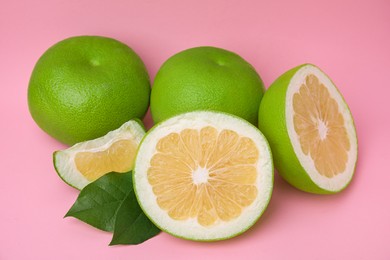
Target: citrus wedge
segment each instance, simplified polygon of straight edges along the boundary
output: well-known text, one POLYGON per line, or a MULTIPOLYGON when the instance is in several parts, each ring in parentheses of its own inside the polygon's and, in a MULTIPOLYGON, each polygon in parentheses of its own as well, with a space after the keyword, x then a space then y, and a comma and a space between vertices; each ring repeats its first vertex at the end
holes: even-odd
POLYGON ((175 236, 187 239, 203 241, 220 240, 235 236, 243 232, 253 225, 262 214, 268 204, 271 196, 273 184, 273 167, 271 154, 267 141, 260 131, 248 122, 240 118, 222 113, 203 111, 197 111, 179 115, 169 119, 155 126, 147 133, 140 146, 136 159, 133 178, 135 191, 138 200, 146 215, 161 229, 175 236))
POLYGON ((259 127, 269 141, 274 157, 275 166, 282 177, 292 185, 301 190, 313 193, 336 193, 345 188, 351 180, 354 173, 357 157, 357 138, 352 116, 346 103, 336 87, 326 74, 314 65, 304 64, 285 73, 274 82, 266 93, 259 109, 259 127))
POLYGON ((53 156, 54 166, 60 177, 68 184, 78 189, 80 189, 107 173, 112 172, 118 172, 120 173, 127 172, 133 169, 136 152, 140 142, 145 133, 142 123, 137 120, 130 120, 124 124, 119 128, 108 133, 104 136, 96 139, 79 143, 67 149, 54 152, 53 156))

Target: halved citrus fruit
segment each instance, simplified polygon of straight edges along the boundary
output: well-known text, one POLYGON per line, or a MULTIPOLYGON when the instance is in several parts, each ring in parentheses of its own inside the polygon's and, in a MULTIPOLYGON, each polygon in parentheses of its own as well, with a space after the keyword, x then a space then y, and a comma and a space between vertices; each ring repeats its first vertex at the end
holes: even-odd
POLYGON ((334 84, 320 69, 313 65, 307 64, 295 68, 285 73, 274 82, 266 93, 260 106, 259 113, 259 127, 269 141, 274 156, 275 166, 282 177, 291 184, 301 190, 314 193, 333 193, 338 192, 345 188, 351 180, 354 173, 357 157, 357 138, 352 116, 346 103, 334 84))
POLYGON ((204 241, 224 239, 238 235, 251 227, 262 214, 268 204, 271 196, 273 184, 273 166, 271 154, 267 141, 260 131, 248 122, 240 118, 222 113, 203 111, 196 111, 176 116, 155 126, 146 135, 139 148, 134 169, 134 186, 138 201, 146 214, 159 228, 173 235, 187 239, 204 241))
POLYGON ((139 144, 145 133, 142 123, 137 120, 130 120, 117 129, 108 133, 104 136, 96 139, 79 143, 67 149, 54 152, 53 157, 55 169, 61 178, 68 184, 80 190, 89 183, 110 172, 118 172, 120 173, 127 172, 133 169, 135 157, 139 144))

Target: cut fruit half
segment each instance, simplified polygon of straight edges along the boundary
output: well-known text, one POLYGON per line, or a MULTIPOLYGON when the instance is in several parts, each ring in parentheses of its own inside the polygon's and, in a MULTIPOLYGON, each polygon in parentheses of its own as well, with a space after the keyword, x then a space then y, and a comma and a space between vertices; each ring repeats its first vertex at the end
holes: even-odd
POLYGON ((107 173, 112 172, 117 172, 122 173, 127 172, 133 169, 136 152, 141 141, 145 133, 142 123, 137 120, 130 120, 124 124, 119 128, 108 133, 104 136, 96 139, 79 143, 67 149, 54 152, 53 156, 54 166, 60 177, 68 184, 78 189, 80 189, 107 173))
POLYGON ((220 240, 235 236, 243 232, 253 225, 262 214, 268 204, 271 196, 273 184, 273 165, 269 146, 265 138, 259 130, 243 119, 223 113, 198 111, 179 115, 161 123, 152 128, 146 135, 140 146, 137 156, 133 175, 135 192, 138 200, 146 215, 161 229, 173 235, 187 239, 203 241, 220 240))
POLYGON ((295 187, 304 191, 315 193, 333 193, 338 192, 345 188, 351 180, 354 173, 357 157, 357 138, 352 116, 346 103, 332 81, 320 69, 313 65, 306 64, 295 68, 285 73, 274 82, 266 93, 259 109, 259 127, 270 143, 275 162, 275 166, 282 177, 295 187))

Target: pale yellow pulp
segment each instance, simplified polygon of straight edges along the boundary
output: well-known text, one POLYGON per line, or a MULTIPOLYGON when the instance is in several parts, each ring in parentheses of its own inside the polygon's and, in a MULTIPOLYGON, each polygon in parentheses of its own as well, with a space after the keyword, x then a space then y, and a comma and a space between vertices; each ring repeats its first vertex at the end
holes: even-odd
POLYGON ((350 143, 345 126, 343 116, 340 112, 336 100, 330 96, 328 89, 322 84, 316 76, 311 74, 306 77, 305 83, 301 85, 298 92, 293 95, 293 106, 294 114, 293 118, 294 128, 299 138, 300 145, 302 150, 305 155, 309 155, 313 161, 317 171, 322 175, 331 178, 345 171, 348 159, 348 152, 350 149, 350 143))
POLYGON ((94 152, 80 152, 76 154, 75 158, 75 162, 76 166, 80 173, 84 175, 89 181, 93 181, 97 179, 107 173, 112 172, 117 172, 121 173, 129 171, 133 168, 134 162, 137 146, 134 141, 125 139, 126 140, 120 140, 115 142, 106 149, 102 151, 94 152))
POLYGON ((152 156, 147 174, 148 180, 156 196, 157 202, 161 209, 165 210, 172 219, 177 220, 195 219, 201 226, 210 226, 220 221, 230 221, 241 215, 244 209, 254 201, 258 193, 256 182, 258 175, 256 166, 259 156, 259 152, 254 142, 250 138, 244 137, 231 130, 223 130, 219 132, 214 127, 208 126, 200 130, 190 129, 185 129, 178 133, 171 133, 159 140, 156 146, 157 152, 152 156))

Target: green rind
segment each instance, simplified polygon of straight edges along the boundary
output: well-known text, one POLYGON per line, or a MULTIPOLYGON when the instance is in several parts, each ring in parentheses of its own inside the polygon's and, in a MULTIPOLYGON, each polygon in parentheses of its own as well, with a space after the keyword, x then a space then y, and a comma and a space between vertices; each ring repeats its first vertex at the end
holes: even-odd
POLYGON ((96 138, 107 132, 115 129, 125 122, 134 117, 143 118, 149 106, 151 88, 148 72, 141 58, 129 47, 123 43, 111 38, 96 36, 76 36, 61 41, 50 47, 39 59, 33 69, 29 82, 27 97, 30 114, 39 127, 54 138, 65 144, 71 145, 96 138))
POLYGON ((154 123, 157 123, 182 113, 200 110, 210 110, 219 111, 236 115, 257 126, 258 112, 259 105, 265 89, 261 78, 253 66, 237 54, 230 51, 219 48, 208 46, 202 46, 185 50, 178 53, 169 58, 161 67, 155 77, 151 93, 150 108, 154 123))
MULTIPOLYGON (((254 221, 238 232, 226 237, 219 238, 213 239, 200 239, 192 237, 187 237, 181 236, 164 229, 153 220, 149 215, 145 209, 138 195, 135 175, 136 175, 135 168, 136 170, 136 165, 134 165, 133 175, 133 188, 139 205, 144 213, 154 225, 158 227, 161 230, 175 237, 183 239, 188 240, 199 242, 215 242, 229 239, 241 235, 255 225, 267 208, 271 199, 273 190, 274 182, 274 165, 273 156, 270 145, 265 135, 261 131, 246 120, 238 116, 224 112, 216 111, 211 111, 218 113, 228 115, 230 116, 246 122, 247 124, 261 134, 265 139, 270 156, 271 160, 271 172, 272 170, 271 179, 271 183, 270 192, 268 195, 268 199, 263 210, 259 213, 258 217, 254 219, 254 221)), ((156 128, 161 124, 168 120, 169 118, 156 124, 145 134, 140 143, 139 147, 141 147, 146 137, 156 128)), ((137 150, 136 158, 138 157, 138 153, 140 149, 137 150)), ((197 110, 199 112, 206 111, 208 110, 197 110)), ((135 161, 135 163, 137 162, 137 158, 135 161)))
POLYGON ((310 64, 303 64, 288 71, 279 77, 269 88, 263 97, 259 110, 259 128, 267 138, 271 147, 274 159, 274 164, 281 177, 296 188, 306 192, 318 194, 329 194, 336 193, 339 191, 331 191, 323 189, 313 182, 300 163, 295 153, 287 131, 285 109, 286 97, 287 89, 291 79, 299 69, 310 64))
POLYGON ((57 174, 65 183, 74 188, 78 190, 82 190, 81 189, 77 187, 74 185, 73 185, 64 178, 62 176, 59 170, 58 171, 56 160, 57 160, 56 155, 58 151, 55 151, 53 154, 53 162, 54 168, 57 174))

